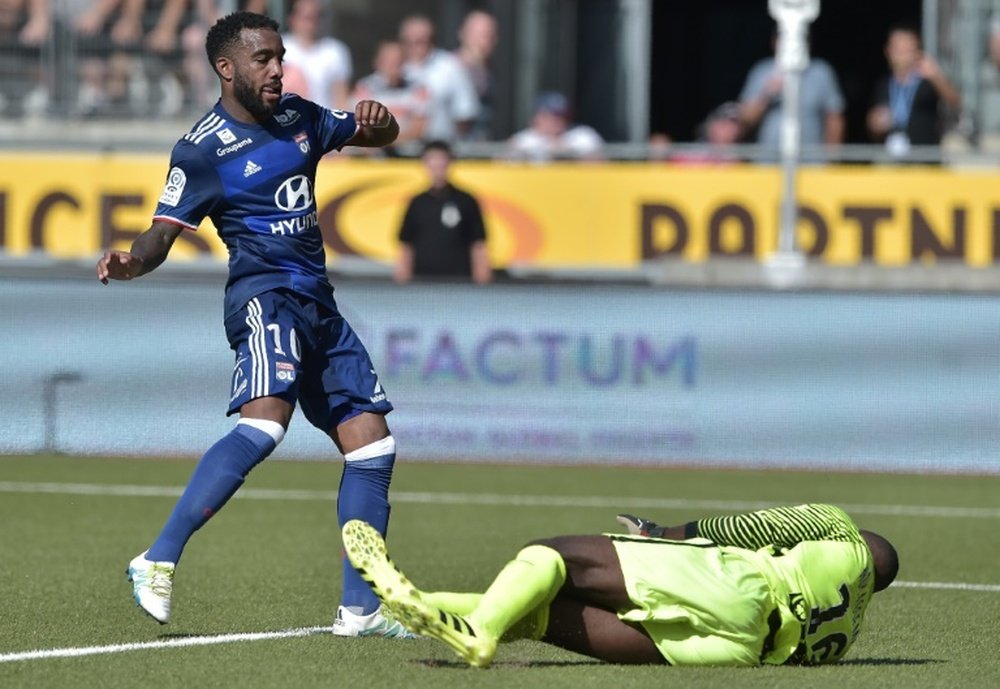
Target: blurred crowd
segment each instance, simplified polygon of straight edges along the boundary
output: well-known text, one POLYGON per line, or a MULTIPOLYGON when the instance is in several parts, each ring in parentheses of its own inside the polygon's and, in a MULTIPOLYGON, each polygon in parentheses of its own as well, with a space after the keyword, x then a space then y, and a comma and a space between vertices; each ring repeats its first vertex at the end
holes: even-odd
MULTIPOLYGON (((203 54, 206 30, 220 15, 219 0, 0 0, 0 118, 30 118, 58 114, 79 118, 196 115, 211 106, 216 96, 215 78, 203 54)), ((333 26, 320 0, 291 0, 282 21, 286 50, 285 88, 329 107, 350 108, 360 99, 372 98, 386 103, 401 122, 400 148, 432 140, 452 142, 503 141, 502 157, 537 162, 558 159, 604 159, 607 144, 595 128, 575 122, 572 104, 565 94, 550 91, 538 94, 531 117, 518 132, 498 132, 494 125, 495 99, 494 53, 499 39, 497 21, 487 11, 473 10, 462 21, 454 51, 441 47, 433 20, 420 14, 404 18, 394 36, 379 42, 371 65, 357 65, 346 42, 330 33, 333 26)), ((974 119, 977 138, 983 142, 1000 142, 1000 22, 989 25, 988 49, 980 68, 976 112, 963 111, 962 97, 933 56, 922 51, 920 31, 906 26, 894 27, 885 38, 886 74, 871 97, 865 123, 872 142, 883 143, 889 153, 903 156, 913 147, 938 145, 959 116, 974 119)), ((723 164, 740 160, 733 147, 751 142, 776 155, 781 135, 783 75, 772 56, 751 67, 738 98, 712 108, 697 131, 698 149, 679 147, 655 127, 648 143, 649 158, 692 164, 723 164)), ((813 58, 801 78, 801 140, 805 149, 835 151, 844 141, 845 103, 835 70, 825 60, 813 58)), ((242 0, 242 9, 267 12, 267 0, 242 0)))
MULTIPOLYGON (((203 52, 206 32, 222 13, 217 0, 0 0, 0 116, 31 118, 59 112, 79 119, 149 115, 168 117, 184 112, 198 113, 211 106, 217 96, 215 78, 203 52)), ((425 16, 410 16, 401 23, 397 36, 379 44, 370 72, 357 70, 347 44, 330 33, 321 0, 292 0, 281 23, 285 30, 285 91, 298 93, 330 108, 351 108, 361 97, 383 100, 399 117, 403 132, 400 142, 433 139, 490 140, 494 82, 490 62, 497 40, 497 23, 489 13, 474 10, 465 18, 459 33, 460 45, 452 52, 437 47, 434 23, 425 16)), ((243 0, 241 9, 266 13, 267 0, 243 0)))
MULTIPOLYGON (((949 125, 963 108, 961 96, 935 59, 923 50, 919 31, 912 26, 898 25, 888 31, 884 48, 887 72, 876 84, 866 116, 867 133, 871 141, 883 144, 890 155, 904 159, 915 146, 939 146, 949 125)), ((783 105, 785 75, 774 56, 759 61, 750 69, 737 101, 723 104, 709 114, 701 129, 701 140, 708 145, 694 160, 682 157, 677 161, 726 163, 734 160, 729 148, 742 141, 753 140, 768 154, 777 157, 782 137, 783 105)), ((819 151, 833 155, 844 142, 846 104, 834 69, 825 60, 813 57, 800 75, 798 116, 800 141, 807 161, 819 151)), ((654 135, 652 143, 670 159, 669 148, 661 136, 654 135)), ((772 37, 772 51, 777 55, 779 38, 777 31, 772 37)), ((1000 61, 991 69, 1000 75, 1000 61)))

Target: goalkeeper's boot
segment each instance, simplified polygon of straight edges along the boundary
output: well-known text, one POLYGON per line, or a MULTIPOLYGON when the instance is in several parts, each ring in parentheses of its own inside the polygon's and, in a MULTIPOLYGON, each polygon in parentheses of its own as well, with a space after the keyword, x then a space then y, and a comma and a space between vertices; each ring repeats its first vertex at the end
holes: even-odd
POLYGON ((342 637, 367 637, 371 636, 406 639, 414 639, 420 636, 405 628, 401 622, 394 617, 389 609, 383 605, 380 609, 368 615, 360 615, 353 612, 344 606, 339 606, 333 624, 333 634, 342 637))
POLYGON ((172 586, 175 568, 175 564, 171 562, 157 562, 146 559, 147 551, 135 557, 129 564, 127 571, 128 580, 133 584, 133 597, 137 605, 145 612, 161 624, 167 624, 170 615, 172 586))
POLYGON ((345 551, 350 561, 399 621, 411 631, 440 640, 449 646, 468 663, 476 667, 486 667, 491 663, 496 652, 497 640, 474 628, 461 616, 441 610, 426 603, 416 588, 396 567, 389 558, 381 535, 371 525, 359 520, 351 520, 343 527, 343 540, 345 551))

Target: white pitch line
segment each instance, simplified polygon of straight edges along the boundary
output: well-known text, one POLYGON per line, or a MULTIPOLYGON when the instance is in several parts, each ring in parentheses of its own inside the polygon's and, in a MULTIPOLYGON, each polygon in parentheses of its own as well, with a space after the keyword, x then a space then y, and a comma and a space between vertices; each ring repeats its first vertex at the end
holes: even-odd
MULTIPOLYGON (((396 504, 433 504, 511 506, 527 507, 620 509, 745 511, 773 507, 779 502, 609 496, 586 496, 392 491, 390 498, 396 504)), ((54 494, 126 497, 177 497, 184 488, 172 486, 2 481, 0 485, 0 493, 54 494)), ((873 504, 838 504, 849 513, 861 515, 954 518, 1000 519, 1000 508, 873 504)), ((336 502, 337 492, 303 489, 293 490, 244 487, 235 497, 244 499, 336 502)))
POLYGON ((134 651, 189 647, 301 637, 327 633, 332 633, 333 627, 307 627, 271 632, 236 633, 208 636, 196 636, 174 639, 97 646, 43 649, 12 653, 0 654, 0 663, 34 660, 102 655, 134 651))
MULTIPOLYGON (((196 636, 174 639, 83 647, 53 648, 0 654, 0 664, 13 662, 114 654, 134 651, 203 646, 302 637, 328 633, 332 633, 333 627, 306 627, 270 632, 234 633, 210 636, 196 636)), ((908 588, 930 590, 956 590, 993 593, 1000 592, 1000 584, 976 584, 957 582, 925 582, 897 581, 892 584, 892 588, 908 588)))
POLYGON ((982 592, 1000 592, 1000 584, 980 584, 956 582, 926 582, 896 581, 890 587, 940 590, 958 590, 982 592))
POLYGON ((184 491, 182 487, 144 485, 112 484, 60 483, 52 482, 18 482, 6 481, 0 483, 0 492, 11 493, 58 494, 127 497, 177 497, 184 491))

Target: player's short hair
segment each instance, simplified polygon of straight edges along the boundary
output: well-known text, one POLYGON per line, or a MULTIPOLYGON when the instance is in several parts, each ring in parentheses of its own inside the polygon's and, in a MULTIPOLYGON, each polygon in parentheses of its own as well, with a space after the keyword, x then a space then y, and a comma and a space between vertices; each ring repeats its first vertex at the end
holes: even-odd
POLYGON ((230 51, 239 42, 242 29, 270 29, 277 32, 279 28, 278 23, 273 19, 264 15, 243 11, 239 11, 227 15, 221 18, 209 29, 206 39, 206 52, 210 63, 214 70, 216 60, 230 51))
POLYGON ((421 156, 433 151, 437 151, 445 153, 450 158, 454 157, 453 154, 452 149, 449 143, 443 140, 435 139, 436 140, 431 140, 425 143, 421 152, 421 156))

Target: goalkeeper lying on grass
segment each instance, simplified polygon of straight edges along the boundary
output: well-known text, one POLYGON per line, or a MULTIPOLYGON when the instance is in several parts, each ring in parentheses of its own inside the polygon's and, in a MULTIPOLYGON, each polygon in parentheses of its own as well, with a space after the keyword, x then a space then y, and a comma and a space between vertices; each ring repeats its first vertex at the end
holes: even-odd
POLYGON ((564 536, 530 542, 505 566, 485 593, 424 592, 417 590, 389 559, 381 536, 364 522, 352 520, 342 530, 347 556, 399 620, 411 630, 443 641, 473 666, 486 667, 492 662, 499 642, 529 637, 612 663, 755 666, 763 664, 816 664, 840 661, 857 636, 872 593, 885 589, 897 575, 898 561, 894 546, 877 534, 859 529, 844 511, 832 505, 811 504, 701 520, 670 528, 626 514, 617 519, 629 529, 629 535, 564 536))

